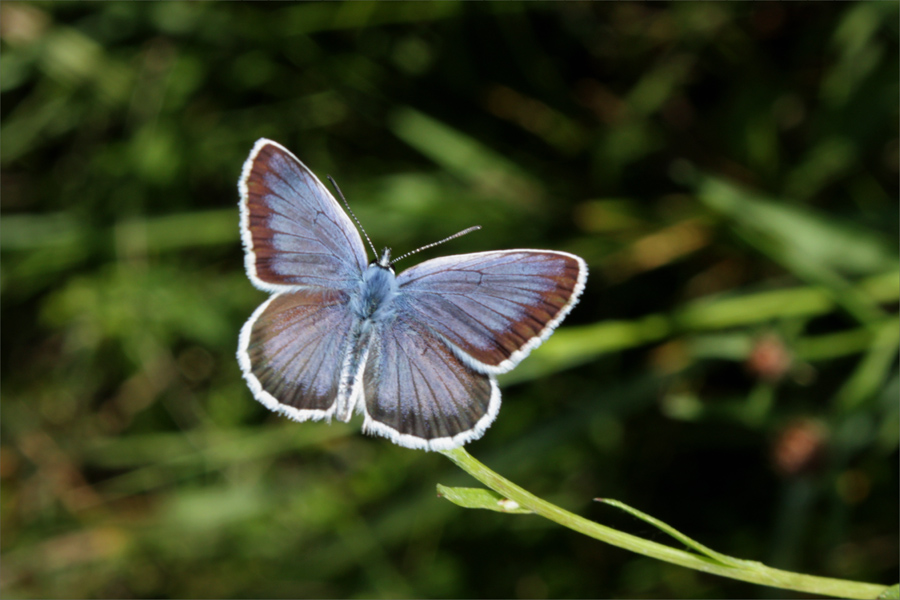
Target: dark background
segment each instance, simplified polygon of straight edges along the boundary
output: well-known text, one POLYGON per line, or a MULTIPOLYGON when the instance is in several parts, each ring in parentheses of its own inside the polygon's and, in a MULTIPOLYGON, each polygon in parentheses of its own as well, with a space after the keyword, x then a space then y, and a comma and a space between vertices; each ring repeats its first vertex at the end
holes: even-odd
POLYGON ((236 182, 253 142, 264 135, 287 146, 319 175, 334 175, 375 244, 402 253, 478 223, 484 229, 404 262, 452 253, 521 247, 558 249, 583 255, 592 269, 582 301, 551 340, 503 380, 504 406, 494 427, 467 449, 494 469, 547 499, 595 520, 660 542, 677 544, 649 526, 591 499, 613 497, 660 518, 718 551, 801 572, 889 584, 898 580, 898 3, 327 3, 2 3, 0 10, 2 117, 2 527, 0 589, 5 597, 764 597, 788 594, 688 571, 612 548, 539 519, 460 509, 435 496, 435 484, 474 485, 439 454, 411 451, 359 433, 359 424, 294 424, 254 403, 234 359, 239 327, 265 297, 246 280, 239 237, 236 182))

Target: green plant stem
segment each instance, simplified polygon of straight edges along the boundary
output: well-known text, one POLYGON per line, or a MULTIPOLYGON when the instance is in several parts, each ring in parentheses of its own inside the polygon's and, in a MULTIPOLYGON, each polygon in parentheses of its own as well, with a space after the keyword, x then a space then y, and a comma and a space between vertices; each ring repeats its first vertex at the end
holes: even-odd
POLYGON ((458 466, 490 489, 543 517, 588 536, 639 554, 700 571, 767 586, 837 597, 856 598, 876 598, 888 586, 814 576, 780 570, 750 561, 741 561, 741 565, 727 565, 708 557, 677 549, 613 529, 576 515, 537 497, 493 471, 470 455, 463 447, 441 452, 458 466))

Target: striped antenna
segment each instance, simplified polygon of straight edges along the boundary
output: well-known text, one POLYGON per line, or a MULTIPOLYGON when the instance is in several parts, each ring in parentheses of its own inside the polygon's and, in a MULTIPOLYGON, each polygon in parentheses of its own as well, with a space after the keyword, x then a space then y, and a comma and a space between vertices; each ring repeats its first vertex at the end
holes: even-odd
POLYGON ((392 265, 404 258, 419 252, 436 246, 472 232, 481 229, 481 226, 473 226, 468 228, 439 241, 427 245, 407 253, 397 258, 393 259, 390 263, 392 265))
POLYGON ((368 235, 350 207, 343 194, 336 182, 330 175, 326 175, 327 178, 331 183, 337 192, 348 212, 355 222, 369 244, 370 247, 373 251, 373 255, 377 260, 378 254, 368 235))

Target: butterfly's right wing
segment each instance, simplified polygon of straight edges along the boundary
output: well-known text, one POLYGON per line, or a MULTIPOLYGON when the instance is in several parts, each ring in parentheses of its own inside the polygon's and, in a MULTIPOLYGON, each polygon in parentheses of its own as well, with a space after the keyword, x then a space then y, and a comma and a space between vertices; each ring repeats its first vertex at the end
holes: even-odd
POLYGON ((411 314, 400 308, 391 321, 377 328, 371 340, 363 378, 365 420, 363 427, 364 431, 381 435, 402 446, 419 449, 440 450, 456 447, 480 437, 497 415, 500 405, 500 391, 493 377, 478 371, 462 361, 443 339, 411 314))
POLYGON ((284 292, 287 287, 319 287, 345 290, 355 285, 367 264, 365 249, 357 229, 331 194, 305 165, 284 147, 268 139, 260 139, 255 145, 243 167, 242 177, 239 181, 242 237, 245 250, 245 262, 248 275, 255 286, 269 292, 284 292))
POLYGON ((464 360, 481 372, 497 374, 509 371, 534 348, 547 338, 577 302, 586 282, 587 266, 580 257, 565 252, 521 249, 448 256, 426 261, 403 272, 397 278, 400 293, 399 304, 414 317, 452 344, 464 360))
POLYGON ((575 304, 584 287, 588 269, 581 258, 567 253, 538 250, 512 250, 452 256, 427 261, 401 273, 397 280, 400 292, 391 320, 377 328, 370 347, 363 380, 366 418, 363 429, 390 438, 393 442, 407 447, 434 450, 452 449, 480 437, 498 414, 501 396, 494 375, 509 370, 551 333, 575 304))
POLYGON ((330 419, 334 416, 339 395, 341 373, 355 319, 347 307, 347 294, 341 291, 315 288, 274 295, 257 309, 241 330, 237 357, 245 378, 256 399, 268 408, 298 421, 330 419))

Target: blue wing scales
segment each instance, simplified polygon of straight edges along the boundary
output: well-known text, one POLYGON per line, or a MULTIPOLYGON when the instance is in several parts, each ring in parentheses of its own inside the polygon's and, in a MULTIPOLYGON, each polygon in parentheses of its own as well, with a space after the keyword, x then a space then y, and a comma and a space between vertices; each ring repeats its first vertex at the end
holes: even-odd
POLYGON ((347 308, 347 294, 341 291, 314 289, 274 295, 257 309, 242 329, 239 342, 238 359, 245 378, 256 399, 270 409, 300 421, 330 419, 334 414, 344 356, 355 320, 347 308))
POLYGON ((246 267, 250 280, 261 289, 272 292, 284 291, 284 287, 311 286, 346 290, 355 285, 367 264, 366 253, 358 232, 352 222, 334 198, 310 170, 290 152, 275 142, 261 138, 256 144, 244 165, 242 177, 239 182, 242 238, 245 247, 246 267))
POLYGON ((587 274, 587 267, 581 258, 567 253, 538 250, 509 250, 442 257, 424 262, 405 271, 397 277, 403 309, 454 345, 476 369, 490 373, 501 373, 510 370, 549 335, 576 303, 583 289, 587 274))
POLYGON ((398 313, 392 321, 378 330, 371 343, 363 379, 365 417, 364 430, 390 438, 393 442, 407 447, 434 450, 449 449, 480 437, 497 415, 500 405, 500 392, 493 377, 477 371, 458 358, 451 348, 432 331, 410 315, 398 313))

